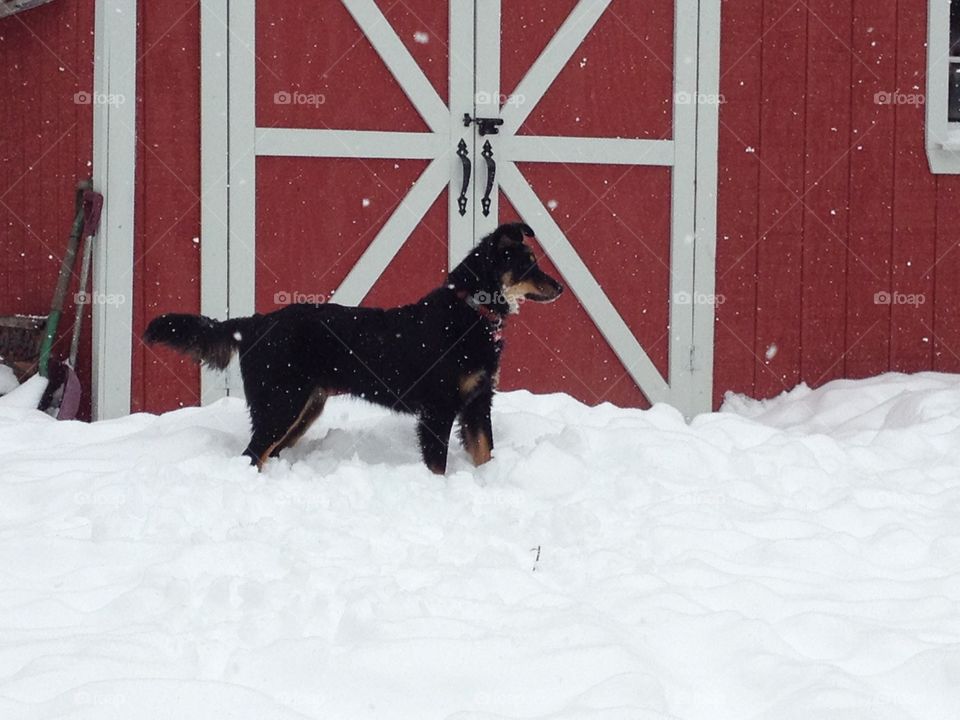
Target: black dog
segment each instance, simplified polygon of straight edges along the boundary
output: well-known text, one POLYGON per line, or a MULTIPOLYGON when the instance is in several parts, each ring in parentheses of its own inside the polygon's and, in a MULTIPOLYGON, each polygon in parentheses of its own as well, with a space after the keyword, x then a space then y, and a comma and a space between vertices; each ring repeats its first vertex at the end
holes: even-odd
POLYGON ((445 473, 449 438, 454 419, 459 418, 462 442, 477 466, 489 460, 492 448, 491 403, 497 380, 502 347, 501 330, 504 319, 523 299, 550 303, 562 293, 561 284, 540 270, 532 251, 522 240, 534 233, 525 223, 504 224, 486 238, 450 273, 445 284, 412 305, 387 310, 339 306, 294 304, 268 314, 219 322, 203 316, 168 313, 153 320, 145 331, 145 342, 165 344, 217 369, 224 369, 237 350, 252 423, 252 436, 245 454, 260 468, 267 458, 294 444, 320 414, 329 395, 348 393, 392 409, 418 415, 418 434, 424 463, 435 473, 445 473))

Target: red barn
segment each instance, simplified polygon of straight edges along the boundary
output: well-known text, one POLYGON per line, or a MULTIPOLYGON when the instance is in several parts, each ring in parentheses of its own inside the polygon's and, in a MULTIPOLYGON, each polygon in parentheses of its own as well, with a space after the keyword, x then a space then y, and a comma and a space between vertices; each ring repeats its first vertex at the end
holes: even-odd
MULTIPOLYGON (((959 0, 402 0, 262 0, 243 3, 224 0, 56 0, 0 18, 3 101, 0 106, 0 314, 45 312, 69 224, 74 182, 90 173, 107 201, 96 257, 92 347, 84 359, 96 417, 206 402, 235 389, 235 378, 207 376, 167 351, 145 347, 138 338, 151 316, 176 309, 221 317, 267 311, 297 299, 385 305, 416 300, 497 221, 521 217, 536 229, 547 268, 561 275, 572 292, 552 307, 527 306, 510 324, 502 387, 567 392, 589 403, 671 402, 690 414, 717 406, 727 390, 768 397, 791 387, 891 371, 960 370, 960 8, 959 0)), ((14 11, 24 0, 1 0, 0 15, 14 11)))

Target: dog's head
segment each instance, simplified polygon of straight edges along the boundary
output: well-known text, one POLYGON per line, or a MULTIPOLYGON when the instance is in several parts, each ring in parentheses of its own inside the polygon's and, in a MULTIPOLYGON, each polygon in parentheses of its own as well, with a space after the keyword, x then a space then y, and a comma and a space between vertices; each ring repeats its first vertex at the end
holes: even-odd
POLYGON ((534 233, 528 225, 521 223, 503 224, 482 241, 480 248, 487 256, 502 293, 513 311, 522 300, 546 303, 556 300, 563 291, 561 284, 540 269, 533 251, 524 241, 524 237, 534 237, 534 233))

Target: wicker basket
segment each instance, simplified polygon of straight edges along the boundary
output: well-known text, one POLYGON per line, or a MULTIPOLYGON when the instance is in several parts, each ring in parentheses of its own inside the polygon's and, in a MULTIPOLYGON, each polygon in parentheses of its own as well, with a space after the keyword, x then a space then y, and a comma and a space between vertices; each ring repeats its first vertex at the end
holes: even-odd
POLYGON ((34 372, 38 361, 41 344, 45 333, 46 316, 9 316, 0 318, 0 362, 13 368, 20 382, 34 372))

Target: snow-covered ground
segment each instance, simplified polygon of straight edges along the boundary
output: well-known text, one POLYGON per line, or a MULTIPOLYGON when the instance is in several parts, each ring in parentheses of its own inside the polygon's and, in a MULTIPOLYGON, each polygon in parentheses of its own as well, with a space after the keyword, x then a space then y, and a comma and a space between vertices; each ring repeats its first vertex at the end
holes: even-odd
POLYGON ((689 425, 669 406, 643 411, 584 407, 566 396, 500 395, 495 406, 496 457, 475 470, 458 447, 445 479, 433 476, 419 463, 412 420, 338 397, 302 443, 258 475, 240 456, 248 429, 244 407, 236 400, 157 416, 141 415, 92 425, 57 421, 30 409, 30 383, 0 400, 0 718, 193 719, 587 719, 952 720, 960 715, 960 378, 928 374, 839 382, 760 403, 732 397, 723 412, 701 416, 689 425))

